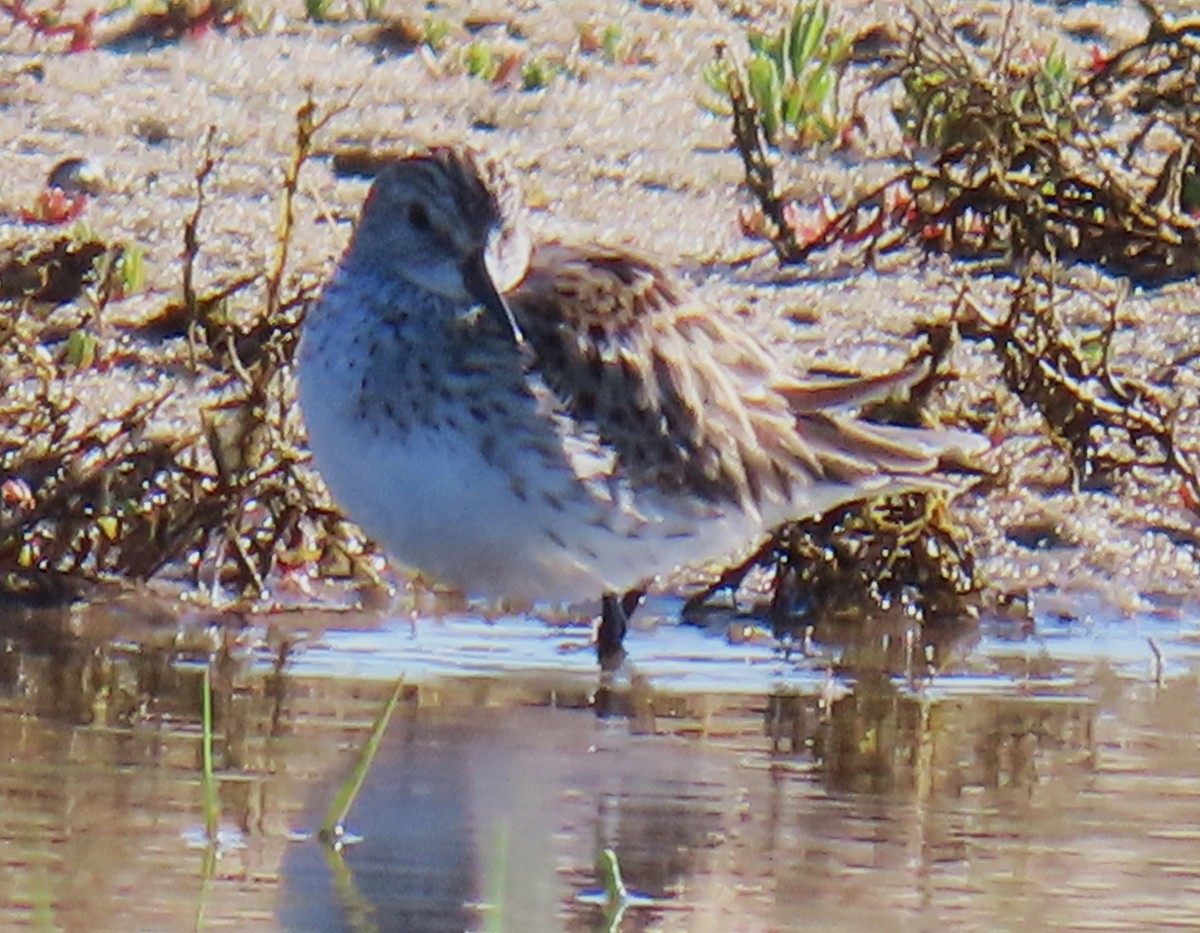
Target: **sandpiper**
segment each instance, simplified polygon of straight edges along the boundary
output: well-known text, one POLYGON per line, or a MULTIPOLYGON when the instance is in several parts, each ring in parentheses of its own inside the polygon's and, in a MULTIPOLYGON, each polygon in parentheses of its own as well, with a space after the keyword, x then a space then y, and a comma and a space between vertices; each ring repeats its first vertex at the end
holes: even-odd
POLYGON ((300 396, 316 464, 341 507, 400 562, 470 594, 577 602, 603 595, 597 649, 604 667, 620 663, 626 618, 644 582, 680 566, 712 562, 783 522, 881 492, 942 484, 932 473, 946 448, 963 446, 963 435, 858 421, 856 408, 913 380, 915 372, 820 382, 798 379, 720 307, 705 306, 687 286, 656 262, 620 248, 531 242, 520 191, 501 163, 465 148, 445 146, 391 162, 378 173, 340 266, 306 319, 299 357, 300 396))

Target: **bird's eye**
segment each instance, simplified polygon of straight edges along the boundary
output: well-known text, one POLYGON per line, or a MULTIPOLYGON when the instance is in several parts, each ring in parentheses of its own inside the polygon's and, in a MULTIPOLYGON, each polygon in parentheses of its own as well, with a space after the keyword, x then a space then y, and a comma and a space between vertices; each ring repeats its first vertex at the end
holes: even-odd
POLYGON ((409 223, 415 229, 419 231, 426 231, 430 229, 431 225, 430 218, 424 207, 418 203, 414 202, 409 205, 408 214, 409 223))

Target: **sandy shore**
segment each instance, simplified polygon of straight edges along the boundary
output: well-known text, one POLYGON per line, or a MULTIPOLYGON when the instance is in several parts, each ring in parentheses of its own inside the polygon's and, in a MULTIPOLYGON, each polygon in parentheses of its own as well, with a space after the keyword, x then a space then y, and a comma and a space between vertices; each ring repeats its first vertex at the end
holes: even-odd
MULTIPOLYGON (((9 249, 51 240, 62 231, 21 221, 18 213, 34 201, 50 168, 61 159, 80 155, 102 163, 107 181, 82 219, 100 239, 138 244, 145 256, 146 288, 106 309, 105 328, 158 313, 179 295, 183 224, 195 206, 195 175, 210 126, 220 160, 207 185, 197 276, 200 289, 213 289, 271 265, 281 180, 294 143, 297 111, 310 91, 321 112, 344 107, 316 137, 320 154, 353 147, 392 151, 443 140, 465 140, 503 152, 525 173, 539 235, 633 244, 676 261, 714 300, 742 310, 748 325, 768 332, 803 369, 884 369, 901 361, 911 345, 914 321, 949 309, 965 272, 949 264, 903 265, 880 273, 831 264, 779 273, 762 242, 745 236, 737 212, 750 204, 726 121, 697 105, 708 93, 701 76, 719 40, 743 49, 747 13, 764 26, 782 21, 784 3, 677 1, 652 3, 440 3, 391 2, 383 13, 420 30, 432 17, 448 29, 442 52, 389 45, 356 6, 330 8, 331 23, 309 23, 300 4, 249 7, 243 24, 155 46, 144 43, 104 46, 133 19, 127 12, 98 23, 99 49, 67 55, 62 38, 35 37, 18 23, 0 19, 0 137, 5 140, 5 171, 0 174, 0 244, 9 249), (520 61, 545 60, 559 71, 542 90, 521 90, 519 74, 497 84, 467 75, 462 57, 472 41, 520 61), (589 40, 611 26, 619 32, 609 56, 589 40)), ((1005 591, 1037 590, 1069 612, 1087 611, 1089 600, 1131 612, 1184 599, 1200 582, 1191 517, 1172 479, 1143 470, 1099 491, 1073 492, 1065 458, 1041 434, 1038 417, 1001 388, 996 363, 985 347, 961 346, 951 360, 961 379, 936 400, 936 414, 948 422, 986 423, 998 442, 987 463, 1002 478, 958 503, 985 570, 1005 591)), ((322 281, 345 244, 367 181, 337 175, 323 154, 304 165, 286 289, 322 281)), ((1129 296, 1120 321, 1118 365, 1142 373, 1185 352, 1198 339, 1197 286, 1190 282, 1129 296)), ((1128 3, 1118 16, 1108 4, 1053 8, 1032 4, 1017 10, 1032 47, 1058 42, 1079 60, 1094 46, 1130 41, 1145 31, 1145 19, 1128 3)), ((883 100, 878 121, 849 152, 797 160, 788 170, 795 198, 815 211, 822 196, 842 200, 885 161, 897 135, 883 100)), ((894 18, 891 3, 850 3, 837 14, 844 29, 859 29, 894 18)), ((1012 282, 996 277, 971 284, 982 305, 999 305, 1012 282)), ((250 321, 264 299, 262 281, 236 295, 232 312, 250 321)), ((982 3, 967 10, 982 29, 999 23, 1003 5, 982 3)), ((1119 283, 1086 270, 1082 275, 1096 291, 1116 289, 1119 283)), ((1096 324, 1087 302, 1064 309, 1081 324, 1096 324)), ((1182 398, 1182 417, 1193 418, 1194 399, 1182 398)), ((112 370, 113 393, 130 372, 112 370)), ((134 350, 151 367, 155 349, 134 350)), ((83 7, 70 3, 62 17, 79 16, 83 7)))

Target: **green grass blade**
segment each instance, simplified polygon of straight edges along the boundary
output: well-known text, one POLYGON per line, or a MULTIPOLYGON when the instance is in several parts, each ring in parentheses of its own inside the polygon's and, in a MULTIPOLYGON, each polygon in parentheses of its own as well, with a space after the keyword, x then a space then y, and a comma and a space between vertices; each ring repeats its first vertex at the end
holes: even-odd
POLYGON ((397 683, 389 700, 375 723, 370 737, 359 754, 354 768, 340 788, 331 805, 322 824, 320 831, 321 838, 327 841, 334 840, 338 831, 359 793, 382 740, 383 735, 398 704, 404 684, 402 677, 397 683))
POLYGON ((378 933, 380 927, 376 917, 376 906, 358 888, 353 874, 343 855, 342 850, 333 846, 326 846, 323 850, 332 880, 332 887, 337 901, 343 908, 342 920, 343 928, 355 933, 378 933))
POLYGON ((198 933, 206 928, 206 911, 207 899, 211 891, 217 862, 217 844, 214 836, 203 850, 201 870, 201 886, 198 896, 193 925, 193 929, 198 933))
POLYGON ((621 873, 619 862, 616 852, 611 848, 605 848, 601 854, 598 867, 604 884, 607 898, 608 907, 612 908, 628 900, 628 892, 621 873))
POLYGON ((213 717, 211 671, 211 665, 206 665, 203 672, 202 691, 202 795, 205 831, 210 845, 215 845, 218 835, 220 808, 219 796, 213 761, 213 717))
POLYGON ((604 906, 604 933, 615 933, 619 930, 626 911, 630 903, 628 891, 622 876, 617 854, 612 848, 605 848, 601 853, 597 865, 597 869, 603 881, 606 893, 606 902, 604 906))

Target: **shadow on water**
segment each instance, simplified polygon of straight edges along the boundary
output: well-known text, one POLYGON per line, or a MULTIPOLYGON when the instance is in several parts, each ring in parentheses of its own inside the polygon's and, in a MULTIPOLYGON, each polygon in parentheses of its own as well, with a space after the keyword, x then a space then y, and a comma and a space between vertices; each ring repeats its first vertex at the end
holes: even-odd
MULTIPOLYGON (((885 917, 891 930, 1187 927, 1200 918, 1200 864, 1194 802, 1200 787, 1198 648, 1193 622, 1144 619, 1040 624, 1036 633, 1002 626, 924 632, 892 619, 821 631, 786 657, 760 637, 730 638, 663 621, 629 640, 636 669, 606 687, 610 716, 595 715, 598 676, 580 635, 520 618, 487 623, 466 616, 413 626, 384 618, 304 614, 218 620, 141 598, 125 597, 59 610, 0 605, 0 927, 114 929, 230 929, 456 931, 861 930, 885 917), (347 822, 360 841, 335 854, 311 836, 400 676, 407 686, 347 822), (200 680, 212 658, 222 834, 216 869, 206 882, 200 846, 200 680), (616 927, 588 894, 603 885, 594 864, 606 847, 614 850, 634 900, 616 927)), ((647 610, 651 621, 678 613, 669 600, 647 610)))

